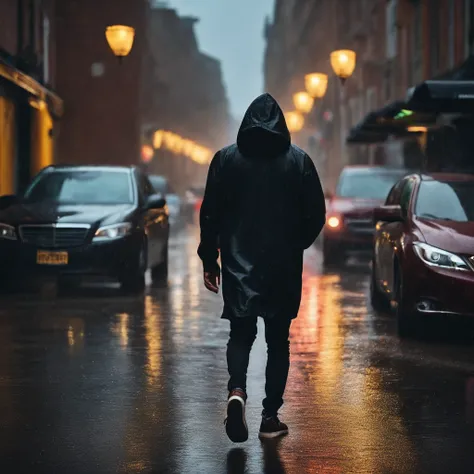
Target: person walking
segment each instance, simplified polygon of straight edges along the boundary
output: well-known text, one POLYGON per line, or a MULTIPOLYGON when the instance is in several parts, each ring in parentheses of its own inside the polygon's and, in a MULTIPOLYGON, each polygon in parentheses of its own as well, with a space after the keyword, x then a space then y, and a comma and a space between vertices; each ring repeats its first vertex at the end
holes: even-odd
POLYGON ((281 108, 271 94, 265 93, 254 100, 245 113, 235 144, 226 147, 216 153, 209 167, 205 193, 200 213, 201 238, 198 253, 203 263, 205 287, 217 295, 221 281, 221 270, 218 262, 220 253, 224 306, 222 318, 230 320, 230 333, 227 349, 227 362, 229 374, 226 431, 232 442, 244 442, 249 438, 245 414, 247 373, 250 352, 257 333, 257 318, 264 318, 268 357, 266 369, 265 397, 259 434, 260 438, 274 438, 288 433, 288 426, 279 420, 278 411, 281 407, 290 365, 289 338, 291 321, 296 318, 300 306, 302 287, 303 253, 317 238, 325 223, 325 201, 319 177, 312 160, 303 150, 292 144, 290 134, 281 108))

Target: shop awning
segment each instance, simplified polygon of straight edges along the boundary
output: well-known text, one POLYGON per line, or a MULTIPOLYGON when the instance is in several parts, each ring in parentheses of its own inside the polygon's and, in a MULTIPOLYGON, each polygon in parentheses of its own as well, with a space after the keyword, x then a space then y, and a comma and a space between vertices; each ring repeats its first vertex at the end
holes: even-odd
POLYGON ((405 138, 413 135, 407 128, 419 126, 428 127, 436 123, 436 115, 429 113, 421 113, 411 109, 405 101, 396 101, 376 110, 371 112, 364 117, 356 126, 352 128, 346 141, 351 144, 374 143, 380 143, 385 141, 390 136, 397 138, 405 138))
POLYGON ((367 130, 360 126, 356 126, 351 129, 346 141, 347 144, 373 144, 382 143, 386 141, 390 135, 383 131, 371 131, 367 130))
POLYGON ((37 98, 45 101, 53 116, 57 118, 61 117, 63 114, 63 100, 56 94, 23 72, 8 64, 0 60, 0 76, 15 84, 37 98))
POLYGON ((456 80, 428 80, 409 90, 407 94, 407 107, 426 112, 441 114, 474 113, 474 81, 456 80))

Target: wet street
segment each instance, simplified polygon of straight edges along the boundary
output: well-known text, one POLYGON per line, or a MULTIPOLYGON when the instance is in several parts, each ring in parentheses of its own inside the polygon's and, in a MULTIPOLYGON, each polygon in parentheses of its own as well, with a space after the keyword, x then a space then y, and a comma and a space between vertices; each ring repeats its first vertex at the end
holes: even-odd
POLYGON ((0 308, 0 468, 1 474, 32 473, 172 473, 181 474, 298 473, 474 473, 474 350, 468 340, 429 340, 422 342, 400 342, 395 333, 395 322, 390 315, 376 315, 368 307, 368 264, 352 262, 344 271, 322 272, 317 248, 306 253, 303 302, 299 318, 292 324, 292 366, 281 418, 289 425, 290 435, 279 441, 261 443, 258 438, 266 354, 261 331, 252 352, 249 373, 249 399, 247 413, 250 435, 248 442, 234 446, 225 436, 224 425, 227 373, 225 355, 228 322, 220 320, 221 300, 202 287, 200 262, 196 256, 197 230, 191 227, 172 237, 169 288, 148 288, 144 298, 125 298, 114 287, 81 289, 71 295, 57 296, 48 288, 35 295, 2 297, 0 308))

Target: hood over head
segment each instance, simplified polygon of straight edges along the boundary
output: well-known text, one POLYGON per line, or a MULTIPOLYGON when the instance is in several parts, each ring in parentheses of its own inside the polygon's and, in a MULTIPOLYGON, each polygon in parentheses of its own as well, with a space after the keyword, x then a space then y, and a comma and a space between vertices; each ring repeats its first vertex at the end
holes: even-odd
POLYGON ((270 94, 266 93, 256 98, 250 105, 245 114, 237 136, 237 145, 240 151, 244 156, 251 157, 275 157, 285 152, 289 147, 291 143, 291 138, 283 112, 275 99, 270 94))

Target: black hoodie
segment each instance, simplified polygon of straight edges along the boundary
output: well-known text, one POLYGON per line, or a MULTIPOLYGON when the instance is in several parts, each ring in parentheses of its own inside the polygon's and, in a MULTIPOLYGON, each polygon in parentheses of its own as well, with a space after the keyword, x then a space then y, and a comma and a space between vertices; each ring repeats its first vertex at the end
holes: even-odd
POLYGON ((237 136, 237 143, 221 150, 215 155, 211 163, 200 217, 201 241, 198 251, 207 272, 217 268, 218 248, 221 252, 224 304, 223 318, 255 316, 295 318, 300 305, 301 293, 303 251, 311 245, 319 234, 325 222, 325 201, 318 175, 312 161, 306 153, 291 143, 291 139, 282 110, 271 94, 263 94, 253 101, 246 112, 237 136))

